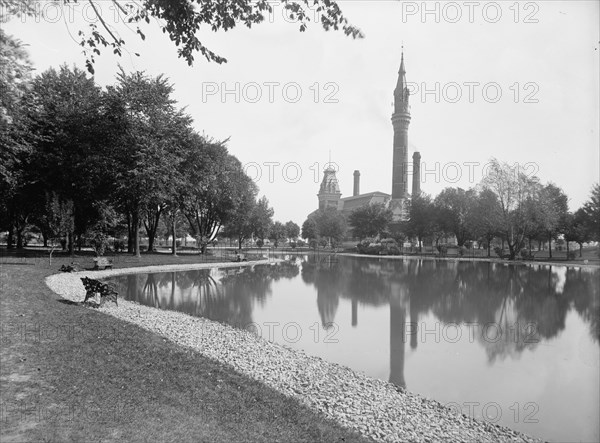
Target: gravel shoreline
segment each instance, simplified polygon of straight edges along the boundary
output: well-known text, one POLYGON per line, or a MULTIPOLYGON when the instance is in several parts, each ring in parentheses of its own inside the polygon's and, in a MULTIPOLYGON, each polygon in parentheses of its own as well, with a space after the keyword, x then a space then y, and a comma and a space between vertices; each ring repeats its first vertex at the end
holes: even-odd
MULTIPOLYGON (((385 381, 374 379, 345 367, 268 341, 255 335, 249 331, 236 329, 228 325, 172 311, 165 311, 120 299, 118 308, 109 301, 100 311, 158 334, 179 345, 188 347, 228 365, 237 371, 260 381, 280 392, 293 398, 347 427, 380 442, 431 441, 481 442, 533 442, 538 440, 508 428, 477 420, 451 410, 440 403, 406 391, 398 391, 395 386, 385 381)), ((184 265, 153 266, 57 274, 46 277, 46 284, 52 291, 71 301, 81 302, 86 294, 79 278, 86 276, 96 278, 135 273, 164 272, 179 270, 249 266, 274 262, 264 260, 250 263, 211 263, 184 265)))

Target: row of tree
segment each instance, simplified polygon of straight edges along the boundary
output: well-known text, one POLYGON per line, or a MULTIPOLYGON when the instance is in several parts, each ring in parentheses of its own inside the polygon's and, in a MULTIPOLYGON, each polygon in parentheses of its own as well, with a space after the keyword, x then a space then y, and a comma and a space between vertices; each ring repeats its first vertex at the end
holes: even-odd
POLYGON ((223 226, 228 225, 228 234, 241 241, 250 236, 268 238, 273 214, 266 198, 257 200, 257 186, 245 173, 239 160, 227 152, 226 141, 216 141, 194 132, 191 118, 178 108, 172 97, 173 87, 163 76, 152 78, 141 72, 127 73, 121 70, 114 85, 101 89, 83 71, 62 66, 59 70, 50 69, 34 78, 28 78, 29 67, 26 55, 21 51, 13 54, 23 67, 9 83, 14 91, 2 98, 0 178, 0 230, 8 232, 7 241, 9 247, 22 247, 28 230, 42 234, 45 244, 62 239, 70 251, 88 242, 101 254, 109 236, 128 238, 127 250, 139 256, 141 229, 145 230, 149 250, 153 249, 160 228, 166 226, 172 239, 173 254, 176 250, 176 238, 189 234, 196 238, 198 246, 203 249, 216 238, 223 226))
POLYGON ((424 193, 412 197, 408 204, 408 219, 394 224, 391 211, 382 204, 367 205, 353 211, 346 220, 339 211, 318 211, 307 218, 301 231, 304 238, 318 240, 339 241, 346 235, 348 227, 352 229, 351 236, 360 239, 371 237, 391 237, 401 242, 408 238, 417 240, 420 249, 424 241, 437 245, 445 238, 454 237, 459 248, 475 241, 487 246, 489 256, 492 243, 495 238, 508 247, 509 259, 514 259, 524 247, 532 248, 532 242, 537 241, 540 248, 544 242, 549 242, 549 253, 552 258, 551 242, 562 237, 566 242, 568 253, 569 241, 580 244, 580 255, 583 244, 590 241, 600 241, 600 185, 594 185, 589 200, 574 213, 569 212, 568 198, 561 188, 551 183, 543 185, 537 177, 530 177, 508 164, 493 159, 487 175, 475 188, 466 190, 459 188, 447 188, 434 198, 424 193))

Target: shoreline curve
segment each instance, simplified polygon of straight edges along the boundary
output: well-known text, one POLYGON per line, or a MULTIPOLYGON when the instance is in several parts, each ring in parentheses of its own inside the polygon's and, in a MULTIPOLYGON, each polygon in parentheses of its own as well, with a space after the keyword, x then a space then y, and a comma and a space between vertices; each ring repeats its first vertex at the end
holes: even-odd
MULTIPOLYGON (((266 340, 246 330, 237 329, 229 325, 174 311, 161 310, 121 299, 118 308, 111 303, 97 309, 102 313, 110 315, 158 334, 176 344, 193 350, 227 365, 233 369, 265 384, 348 428, 380 442, 433 441, 535 442, 540 440, 503 426, 472 418, 451 409, 434 400, 398 388, 388 382, 370 377, 345 367, 266 340)), ((53 274, 45 278, 45 283, 53 292, 71 301, 80 302, 86 293, 79 279, 84 276, 103 278, 115 275, 261 265, 276 263, 273 259, 253 262, 235 263, 211 263, 136 267, 111 270, 53 274)))

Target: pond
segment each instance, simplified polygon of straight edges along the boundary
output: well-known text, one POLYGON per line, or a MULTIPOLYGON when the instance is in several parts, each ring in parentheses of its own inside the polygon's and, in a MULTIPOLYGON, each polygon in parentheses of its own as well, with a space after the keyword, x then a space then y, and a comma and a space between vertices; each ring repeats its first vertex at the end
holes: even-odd
POLYGON ((288 257, 284 263, 245 267, 117 276, 111 279, 123 297, 142 304, 204 317, 251 330, 265 338, 346 366, 436 400, 468 415, 513 428, 549 441, 599 441, 599 362, 600 270, 548 265, 512 265, 497 263, 422 260, 418 259, 390 260, 373 258, 315 255, 288 257))

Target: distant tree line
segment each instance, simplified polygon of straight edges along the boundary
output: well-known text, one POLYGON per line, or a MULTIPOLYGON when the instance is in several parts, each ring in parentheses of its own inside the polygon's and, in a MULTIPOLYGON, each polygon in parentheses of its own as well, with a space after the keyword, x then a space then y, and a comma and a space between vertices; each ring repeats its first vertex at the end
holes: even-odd
POLYGON ((459 247, 471 246, 475 242, 486 247, 490 257, 493 241, 499 241, 498 253, 508 248, 508 259, 515 259, 519 254, 527 256, 536 242, 539 250, 547 241, 549 253, 552 258, 551 242, 563 237, 569 257, 569 242, 577 243, 581 252, 584 242, 600 241, 600 187, 597 183, 592 187, 591 195, 584 205, 573 213, 569 212, 568 198, 561 188, 552 183, 542 184, 537 177, 530 177, 508 164, 492 159, 488 173, 476 187, 467 190, 449 187, 434 198, 425 193, 414 196, 408 202, 408 219, 394 224, 391 211, 382 204, 374 204, 357 208, 345 219, 340 211, 334 210, 317 211, 309 216, 302 226, 302 237, 318 243, 338 242, 348 234, 357 239, 374 238, 382 239, 391 238, 400 243, 408 239, 415 239, 420 250, 424 242, 437 246, 452 236, 459 247))
MULTIPOLYGON (((50 69, 32 78, 26 53, 17 44, 12 48, 3 46, 3 60, 12 57, 10 79, 4 76, 0 120, 0 141, 2 145, 0 161, 0 230, 6 232, 8 248, 24 246, 28 234, 32 233, 42 236, 45 245, 60 243, 71 252, 77 247, 90 246, 102 255, 109 237, 127 238, 126 250, 139 256, 141 235, 147 237, 149 250, 154 249, 157 237, 172 238, 172 251, 176 254, 177 238, 191 234, 202 251, 214 240, 225 225, 229 234, 240 241, 251 236, 267 238, 271 232, 273 211, 265 197, 257 199, 257 187, 244 171, 240 161, 226 150, 226 141, 215 141, 194 131, 191 118, 172 99, 173 87, 163 75, 153 78, 141 72, 129 73, 119 72, 114 85, 101 89, 81 70, 64 66, 57 70, 50 69)), ((276 234, 277 239, 289 232, 295 239, 293 228, 276 234)))

